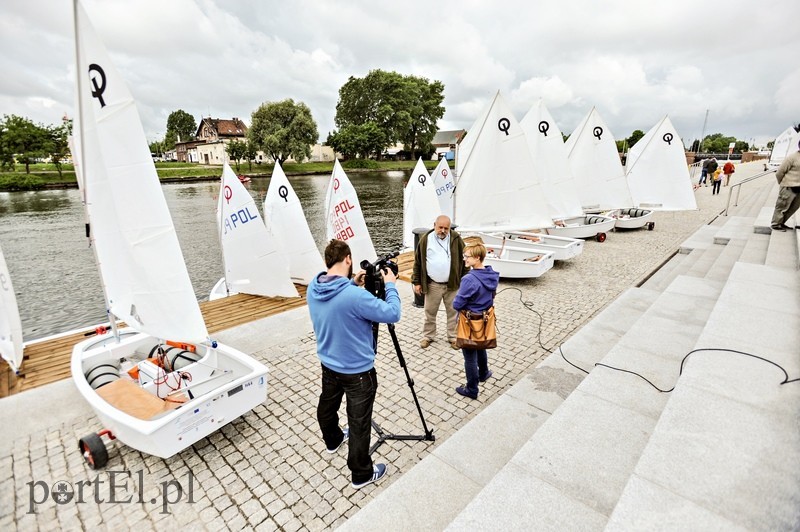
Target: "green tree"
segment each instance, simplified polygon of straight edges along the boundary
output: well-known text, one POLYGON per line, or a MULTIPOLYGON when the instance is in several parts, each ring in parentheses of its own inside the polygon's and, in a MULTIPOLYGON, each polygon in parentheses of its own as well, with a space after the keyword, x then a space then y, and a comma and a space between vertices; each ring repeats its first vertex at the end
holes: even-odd
POLYGON ((644 137, 645 133, 641 130, 638 129, 632 132, 631 136, 626 139, 627 145, 627 149, 629 149, 633 146, 640 140, 644 137))
POLYGON ((247 134, 248 139, 257 150, 261 150, 275 161, 282 164, 287 159, 292 158, 300 162, 311 157, 311 146, 317 142, 318 136, 318 130, 309 108, 302 102, 295 103, 291 98, 278 102, 266 102, 251 114, 251 125, 247 134))
MULTIPOLYGON (((360 126, 370 123, 374 124, 383 134, 383 144, 373 152, 380 156, 384 148, 403 141, 406 150, 414 154, 430 149, 430 143, 437 130, 436 123, 444 115, 443 98, 444 85, 439 81, 431 82, 425 78, 410 76, 403 76, 396 72, 387 72, 380 70, 372 70, 363 78, 352 77, 339 89, 339 100, 337 104, 335 122, 341 133, 348 126, 360 126)), ((337 142, 335 133, 332 141, 337 142)))
POLYGON ((3 132, 3 150, 20 162, 25 163, 26 173, 30 173, 30 164, 47 155, 48 145, 50 138, 48 131, 44 126, 37 125, 25 118, 14 115, 9 116, 5 115, 1 128, 3 132))
POLYGON ((339 131, 330 132, 326 144, 343 155, 345 159, 357 157, 367 157, 372 153, 380 153, 386 145, 386 139, 385 132, 374 122, 368 122, 358 125, 348 125, 344 127, 339 131))
POLYGON ((194 138, 197 128, 197 124, 193 116, 181 109, 171 112, 168 118, 166 127, 167 137, 170 141, 167 148, 173 149, 176 142, 185 142, 194 138))
POLYGON ((244 157, 247 161, 249 170, 252 171, 252 163, 255 159, 257 155, 257 149, 252 142, 248 141, 245 144, 245 148, 244 157))
POLYGON ((240 160, 245 157, 246 147, 246 143, 241 141, 234 140, 227 144, 226 149, 229 159, 233 161, 238 174, 240 167, 240 160))
POLYGON ((66 158, 69 153, 69 149, 68 136, 70 128, 66 122, 59 126, 52 126, 47 128, 47 140, 45 146, 47 153, 51 159, 57 170, 61 179, 62 176, 62 160, 66 158))

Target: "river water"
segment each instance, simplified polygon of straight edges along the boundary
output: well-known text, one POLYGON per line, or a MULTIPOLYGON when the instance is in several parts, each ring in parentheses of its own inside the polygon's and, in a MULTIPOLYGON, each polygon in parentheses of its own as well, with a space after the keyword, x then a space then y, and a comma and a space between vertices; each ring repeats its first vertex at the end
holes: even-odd
MULTIPOLYGON (((28 192, 0 192, 0 242, 16 293, 26 341, 104 321, 106 317, 102 291, 93 253, 85 236, 83 209, 77 189, 28 192)), ((213 285, 222 275, 222 261, 216 226, 215 209, 219 186, 218 181, 181 184, 166 184, 162 186, 173 219, 192 283, 199 301, 206 300, 213 285)), ((402 239, 403 187, 410 173, 401 171, 353 173, 348 176, 357 192, 378 255, 399 249, 402 239)), ((290 176, 291 184, 300 200, 313 235, 321 251, 325 245, 324 199, 329 175, 290 176)), ((261 210, 270 178, 253 178, 247 187, 261 210)))

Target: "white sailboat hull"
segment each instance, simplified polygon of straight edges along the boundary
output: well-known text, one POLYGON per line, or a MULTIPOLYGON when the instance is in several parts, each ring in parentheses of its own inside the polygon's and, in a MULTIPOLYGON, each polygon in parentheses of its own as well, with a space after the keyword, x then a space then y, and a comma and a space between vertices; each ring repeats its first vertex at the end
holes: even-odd
POLYGON ((487 246, 487 257, 483 260, 484 264, 489 265, 503 278, 538 278, 553 267, 554 261, 554 253, 528 249, 487 246))
POLYGON ((655 225, 652 221, 654 211, 645 209, 629 208, 615 210, 612 216, 616 219, 614 228, 629 229, 634 229, 644 227, 646 224, 650 229, 655 225), (648 224, 653 223, 653 226, 648 224))
POLYGON ((546 229, 549 234, 557 236, 576 238, 595 238, 599 241, 604 241, 606 232, 614 228, 616 220, 607 216, 595 215, 582 216, 563 219, 564 226, 553 226, 546 229))
POLYGON ((237 292, 228 292, 226 288, 226 282, 223 276, 214 286, 211 291, 209 295, 209 301, 211 301, 224 298, 230 295, 233 295, 237 292))
MULTIPOLYGON (((118 364, 120 360, 142 361, 159 342, 151 336, 128 329, 121 329, 119 342, 110 333, 83 341, 74 347, 71 362, 72 377, 79 391, 106 428, 124 444, 145 453, 164 458, 172 456, 266 401, 267 397, 267 367, 235 349, 218 344, 215 348, 202 345, 196 347, 202 358, 179 369, 193 376, 184 389, 191 391, 192 398, 177 408, 166 410, 148 419, 142 419, 129 412, 146 393, 145 400, 155 397, 136 384, 130 385, 124 390, 132 392, 119 399, 119 393, 113 405, 100 395, 104 386, 94 390, 84 374, 101 364, 118 364)), ((110 385, 118 380, 129 379, 124 371, 121 378, 106 375, 110 385)))
POLYGON ((508 231, 510 232, 477 233, 486 246, 502 246, 503 242, 509 243, 518 248, 531 250, 535 252, 546 252, 553 253, 555 260, 567 260, 580 255, 583 251, 584 241, 579 239, 528 232, 508 231))

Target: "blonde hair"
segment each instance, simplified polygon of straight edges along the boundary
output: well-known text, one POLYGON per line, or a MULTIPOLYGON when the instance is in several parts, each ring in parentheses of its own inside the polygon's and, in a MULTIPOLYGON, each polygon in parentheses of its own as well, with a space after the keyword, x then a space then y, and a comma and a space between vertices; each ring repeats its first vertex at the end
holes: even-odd
POLYGON ((481 243, 478 243, 469 245, 465 249, 465 253, 474 258, 477 258, 481 263, 486 258, 487 252, 486 247, 481 243))

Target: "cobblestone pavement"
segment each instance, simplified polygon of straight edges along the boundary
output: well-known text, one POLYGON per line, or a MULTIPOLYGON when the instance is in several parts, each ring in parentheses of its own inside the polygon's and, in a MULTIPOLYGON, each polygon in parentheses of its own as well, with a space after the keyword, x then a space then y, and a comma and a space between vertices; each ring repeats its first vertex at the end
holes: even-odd
MULTIPOLYGON (((439 313, 439 339, 425 351, 418 346, 423 317, 422 309, 413 308, 410 285, 402 282, 403 320, 395 327, 428 426, 434 430, 436 442, 388 440, 377 449, 373 458, 389 465, 389 477, 360 491, 351 488, 345 448, 332 456, 325 452, 315 419, 320 372, 311 325, 291 335, 294 340, 252 353, 270 366, 268 402, 168 460, 145 455, 116 442, 109 445, 110 463, 104 472, 94 472, 85 465, 77 449, 77 438, 100 428, 97 419, 74 419, 43 432, 16 439, 12 447, 0 450, 0 469, 9 475, 0 488, 0 530, 154 529, 159 530, 321 530, 337 527, 532 369, 551 349, 561 343, 622 292, 643 279, 679 248, 680 243, 723 210, 728 195, 712 196, 710 187, 697 190, 699 211, 655 214, 655 231, 638 230, 611 233, 603 244, 587 240, 581 257, 557 265, 540 279, 501 283, 496 300, 500 347, 489 354, 494 377, 482 386, 479 400, 473 401, 454 394, 454 387, 464 382, 461 352, 450 349, 443 334, 444 314, 439 313), (522 305, 528 301, 534 312, 522 305)), ((398 434, 422 434, 422 424, 386 328, 382 325, 376 366, 380 385, 373 418, 386 432, 398 434)), ((52 405, 57 410, 69 405, 52 405)))

